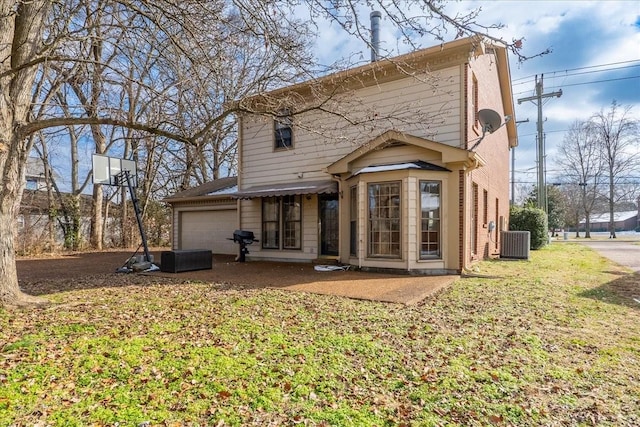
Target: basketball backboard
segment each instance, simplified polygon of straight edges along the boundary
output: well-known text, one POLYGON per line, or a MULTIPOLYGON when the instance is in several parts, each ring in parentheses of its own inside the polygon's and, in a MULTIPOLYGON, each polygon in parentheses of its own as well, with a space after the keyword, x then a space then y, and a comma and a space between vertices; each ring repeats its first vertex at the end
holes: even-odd
POLYGON ((136 165, 135 161, 112 157, 98 154, 94 154, 92 157, 93 175, 93 183, 115 186, 126 186, 127 182, 119 175, 124 171, 129 171, 129 176, 132 184, 135 188, 137 186, 136 165))

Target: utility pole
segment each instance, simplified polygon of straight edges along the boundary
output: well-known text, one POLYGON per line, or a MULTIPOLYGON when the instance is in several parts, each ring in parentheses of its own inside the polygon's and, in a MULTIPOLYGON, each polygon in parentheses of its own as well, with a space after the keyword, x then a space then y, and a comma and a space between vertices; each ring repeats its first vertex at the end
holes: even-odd
POLYGON ((541 75, 539 80, 536 74, 536 95, 518 99, 518 104, 527 101, 532 101, 537 104, 538 110, 537 133, 537 203, 538 207, 546 212, 548 211, 547 202, 545 168, 546 159, 543 128, 542 103, 543 98, 560 97, 562 94, 562 90, 557 91, 545 94, 543 92, 543 75, 541 75))

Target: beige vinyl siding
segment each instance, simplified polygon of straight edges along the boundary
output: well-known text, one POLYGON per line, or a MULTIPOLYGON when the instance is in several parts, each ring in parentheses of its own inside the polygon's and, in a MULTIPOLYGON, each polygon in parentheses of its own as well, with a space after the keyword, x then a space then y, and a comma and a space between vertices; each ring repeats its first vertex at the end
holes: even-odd
POLYGON ((179 249, 179 236, 180 214, 178 210, 177 210, 175 206, 172 206, 172 220, 171 243, 171 247, 173 251, 179 249))
MULTIPOLYGON (((262 239, 261 212, 261 199, 252 199, 250 200, 241 200, 239 204, 240 212, 240 228, 244 230, 252 231, 257 239, 262 239)), ((252 252, 260 247, 261 243, 254 243, 250 249, 252 252)))
POLYGON ((358 90, 357 95, 362 102, 360 115, 365 118, 377 113, 379 117, 400 114, 410 117, 420 113, 438 117, 431 123, 403 123, 386 120, 370 121, 367 128, 338 124, 335 116, 313 111, 295 119, 299 122, 305 123, 308 129, 294 126, 294 147, 290 150, 274 151, 272 119, 256 116, 243 118, 241 169, 243 188, 259 185, 296 180, 315 180, 327 178, 323 168, 350 153, 358 146, 364 144, 391 128, 458 147, 461 142, 460 86, 461 82, 461 68, 457 66, 439 72, 438 86, 409 77, 358 90))
POLYGON ((413 261, 419 259, 419 242, 418 242, 420 234, 418 226, 419 201, 418 196, 419 190, 418 179, 410 175, 405 181, 405 186, 406 190, 405 195, 406 215, 407 219, 406 225, 404 228, 406 233, 405 238, 405 250, 407 251, 406 258, 410 264, 413 261))
MULTIPOLYGON (((302 196, 302 250, 288 250, 262 249, 261 242, 255 243, 248 248, 250 252, 249 257, 253 259, 272 259, 296 261, 309 261, 317 258, 318 254, 318 218, 317 197, 314 195, 309 198, 302 196)), ((262 199, 258 198, 249 200, 243 200, 240 202, 241 216, 241 225, 242 229, 253 231, 258 239, 262 240, 262 199)))
POLYGON ((318 255, 319 247, 318 234, 319 236, 318 223, 318 213, 317 198, 315 195, 308 198, 304 196, 302 197, 303 203, 303 240, 302 244, 303 248, 303 252, 306 256, 305 258, 315 259, 318 255))
POLYGON ((415 146, 406 146, 404 147, 395 147, 392 149, 381 150, 368 153, 366 157, 357 159, 353 163, 353 169, 357 170, 367 166, 389 164, 406 162, 420 160, 433 163, 440 166, 444 166, 441 160, 442 153, 433 151, 423 150, 417 150, 415 146))

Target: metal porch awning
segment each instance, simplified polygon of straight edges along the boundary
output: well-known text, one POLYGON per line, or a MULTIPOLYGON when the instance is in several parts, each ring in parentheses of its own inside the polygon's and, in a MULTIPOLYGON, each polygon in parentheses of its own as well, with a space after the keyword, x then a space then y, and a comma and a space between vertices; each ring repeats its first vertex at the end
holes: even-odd
POLYGON ((388 164, 367 166, 354 173, 352 176, 356 176, 361 174, 368 173, 403 170, 414 169, 418 170, 450 172, 452 171, 444 167, 423 161, 417 160, 418 161, 407 162, 388 164))
POLYGON ((266 197, 315 194, 333 194, 338 193, 338 184, 334 181, 314 181, 312 182, 300 182, 281 184, 276 184, 250 187, 237 192, 231 196, 240 199, 248 199, 266 197))

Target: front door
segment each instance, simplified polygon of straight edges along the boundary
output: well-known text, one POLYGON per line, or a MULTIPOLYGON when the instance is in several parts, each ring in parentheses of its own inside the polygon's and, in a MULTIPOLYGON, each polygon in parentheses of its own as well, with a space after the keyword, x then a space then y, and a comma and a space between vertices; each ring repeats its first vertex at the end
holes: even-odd
POLYGON ((319 206, 319 226, 320 256, 339 256, 339 224, 338 209, 339 203, 337 194, 318 194, 319 206))

